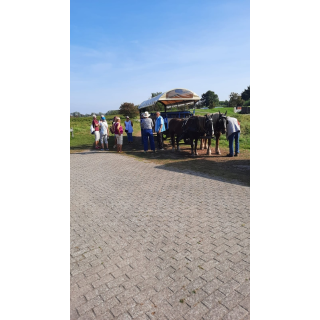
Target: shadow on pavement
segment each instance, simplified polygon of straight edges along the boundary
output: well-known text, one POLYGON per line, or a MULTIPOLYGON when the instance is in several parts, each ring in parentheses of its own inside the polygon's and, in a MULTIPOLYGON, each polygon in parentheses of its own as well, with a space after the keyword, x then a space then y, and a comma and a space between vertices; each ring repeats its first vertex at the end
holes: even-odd
POLYGON ((220 181, 224 181, 229 183, 250 186, 250 160, 229 160, 225 162, 217 162, 207 159, 189 159, 191 160, 178 161, 156 166, 157 169, 166 170, 170 171, 177 172, 199 176, 206 178, 220 181))

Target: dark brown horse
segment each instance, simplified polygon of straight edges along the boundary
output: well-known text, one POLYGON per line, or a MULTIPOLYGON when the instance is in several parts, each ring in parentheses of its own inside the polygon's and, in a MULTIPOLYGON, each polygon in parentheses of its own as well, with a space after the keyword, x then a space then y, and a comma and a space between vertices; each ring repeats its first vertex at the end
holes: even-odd
POLYGON ((180 151, 179 142, 178 138, 183 132, 183 127, 187 120, 185 119, 178 118, 174 118, 170 120, 169 124, 168 133, 171 138, 172 147, 172 151, 176 150, 175 149, 175 135, 176 137, 177 151, 180 151))
MULTIPOLYGON (((227 112, 226 110, 225 114, 221 114, 219 110, 219 113, 217 113, 211 114, 214 130, 214 135, 216 139, 215 152, 217 154, 221 154, 219 147, 219 142, 220 136, 226 132, 226 116, 227 112)), ((200 145, 200 149, 207 149, 207 154, 211 156, 211 139, 201 139, 200 145), (208 147, 207 144, 207 140, 208 142, 208 147)))
POLYGON ((201 137, 206 135, 212 137, 213 133, 213 122, 212 117, 211 115, 207 115, 205 116, 193 116, 188 119, 182 126, 182 134, 180 134, 177 138, 177 142, 178 142, 182 139, 190 139, 191 151, 191 155, 193 156, 198 155, 197 150, 197 143, 200 138, 201 137), (192 149, 194 148, 195 150, 192 149))

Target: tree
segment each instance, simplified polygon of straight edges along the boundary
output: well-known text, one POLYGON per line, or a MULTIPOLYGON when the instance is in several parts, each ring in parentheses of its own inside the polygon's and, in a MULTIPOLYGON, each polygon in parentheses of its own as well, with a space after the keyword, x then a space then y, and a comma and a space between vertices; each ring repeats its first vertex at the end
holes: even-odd
POLYGON ((227 100, 223 101, 219 101, 219 105, 222 106, 223 106, 227 107, 229 102, 230 101, 227 100))
MULTIPOLYGON (((164 107, 162 103, 158 102, 156 104, 148 107, 143 110, 146 111, 151 112, 158 111, 164 111, 164 107)), ((156 93, 151 93, 151 98, 153 98, 159 95, 160 94, 162 94, 162 92, 154 92, 156 93)))
POLYGON ((230 97, 229 102, 229 107, 233 107, 242 106, 244 102, 244 101, 238 93, 230 92, 232 93, 228 96, 230 97))
POLYGON ((106 112, 105 115, 115 115, 120 113, 120 111, 118 110, 110 110, 106 112))
POLYGON ((210 109, 213 108, 219 104, 219 99, 218 95, 214 93, 214 92, 210 90, 203 94, 200 100, 202 105, 204 105, 210 108, 210 109))
POLYGON ((122 103, 119 109, 119 113, 124 115, 126 116, 130 116, 128 117, 133 118, 139 115, 139 112, 137 107, 132 103, 124 102, 126 103, 122 103))
POLYGON ((151 93, 151 98, 155 97, 162 93, 163 92, 158 92, 154 93, 151 93))
POLYGON ((204 107, 204 105, 202 101, 200 99, 197 103, 196 101, 195 107, 196 109, 200 109, 200 108, 204 107))
POLYGON ((241 94, 241 98, 245 101, 250 100, 250 86, 248 86, 247 89, 244 90, 241 94))

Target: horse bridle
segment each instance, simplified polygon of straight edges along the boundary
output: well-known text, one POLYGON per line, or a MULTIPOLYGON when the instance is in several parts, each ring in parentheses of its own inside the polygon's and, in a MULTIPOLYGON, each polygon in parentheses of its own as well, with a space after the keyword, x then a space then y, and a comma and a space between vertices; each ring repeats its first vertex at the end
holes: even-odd
POLYGON ((214 130, 215 132, 218 128, 219 124, 219 122, 225 118, 226 119, 228 118, 226 116, 221 114, 220 116, 219 114, 219 119, 217 121, 215 125, 214 130))
POLYGON ((210 115, 210 117, 206 116, 205 127, 205 132, 206 136, 208 134, 209 136, 209 133, 206 128, 207 126, 206 127, 207 122, 211 122, 212 130, 212 135, 214 131, 213 123, 213 119, 212 119, 210 115))

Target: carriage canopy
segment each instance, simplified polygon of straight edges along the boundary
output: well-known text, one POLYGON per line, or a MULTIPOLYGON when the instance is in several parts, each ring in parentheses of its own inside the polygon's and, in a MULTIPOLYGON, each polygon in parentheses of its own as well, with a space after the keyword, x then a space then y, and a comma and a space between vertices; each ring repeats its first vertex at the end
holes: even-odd
POLYGON ((169 107, 182 105, 184 104, 195 103, 200 100, 200 97, 195 93, 190 90, 186 89, 178 88, 180 89, 173 89, 168 91, 164 93, 162 93, 157 96, 142 102, 139 106, 138 109, 142 109, 153 105, 158 102, 162 103, 165 107, 165 108, 169 107))

